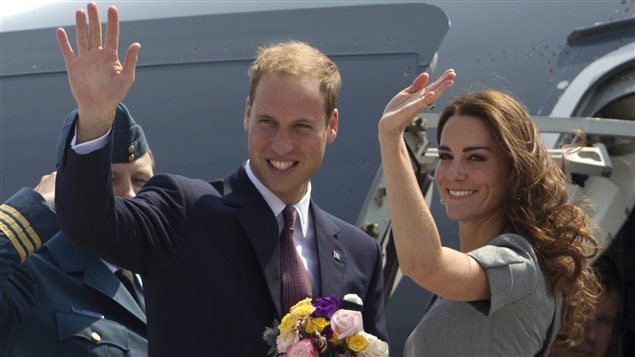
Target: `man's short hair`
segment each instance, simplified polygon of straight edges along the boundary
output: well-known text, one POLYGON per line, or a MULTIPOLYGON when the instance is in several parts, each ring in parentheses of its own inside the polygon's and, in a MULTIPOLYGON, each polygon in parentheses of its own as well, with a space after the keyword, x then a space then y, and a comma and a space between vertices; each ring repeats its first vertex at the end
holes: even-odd
POLYGON ((320 83, 320 90, 325 100, 325 113, 328 120, 336 107, 341 85, 341 77, 337 65, 322 52, 306 43, 299 41, 287 41, 259 48, 257 57, 252 64, 248 73, 251 80, 249 91, 250 100, 253 104, 256 88, 263 75, 270 74, 279 76, 306 77, 318 79, 320 83))

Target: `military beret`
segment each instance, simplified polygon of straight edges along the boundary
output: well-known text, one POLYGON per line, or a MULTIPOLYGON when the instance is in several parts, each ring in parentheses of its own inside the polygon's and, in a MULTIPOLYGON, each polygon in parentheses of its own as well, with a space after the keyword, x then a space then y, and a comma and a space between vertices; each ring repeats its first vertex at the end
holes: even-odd
MULTIPOLYGON (((142 127, 135 122, 128 109, 123 103, 117 105, 114 123, 112 131, 113 138, 112 151, 112 163, 125 163, 134 161, 145 154, 148 150, 148 144, 145 136, 142 127)), ((59 163, 62 159, 65 148, 70 139, 69 134, 76 120, 78 110, 76 109, 67 116, 59 132, 58 136, 56 152, 56 162, 59 163)))

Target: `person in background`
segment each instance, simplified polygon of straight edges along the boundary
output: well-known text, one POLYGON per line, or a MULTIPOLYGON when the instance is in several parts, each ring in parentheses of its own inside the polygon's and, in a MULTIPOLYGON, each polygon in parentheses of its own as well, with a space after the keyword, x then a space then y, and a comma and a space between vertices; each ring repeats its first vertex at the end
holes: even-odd
POLYGON ((434 178, 443 204, 450 219, 458 221, 460 249, 443 247, 437 227, 417 183, 403 138, 404 129, 417 114, 433 103, 454 81, 456 74, 450 69, 438 80, 427 86, 429 74, 422 74, 407 88, 398 93, 387 105, 378 126, 380 148, 393 235, 402 272, 437 297, 406 342, 405 356, 527 356, 546 355, 559 330, 558 344, 571 344, 583 340, 585 323, 592 316, 601 288, 596 276, 586 263, 597 251, 597 243, 591 231, 587 214, 578 206, 567 202, 567 191, 564 173, 547 152, 531 117, 524 106, 510 95, 493 90, 466 94, 451 101, 440 116, 437 132, 439 162, 434 172, 434 178))
POLYGON ((562 357, 566 356, 577 357, 603 357, 616 356, 619 354, 615 340, 620 330, 623 312, 622 309, 622 287, 620 274, 616 265, 610 256, 606 253, 594 261, 592 265, 597 272, 604 289, 604 293, 600 301, 597 303, 595 316, 587 322, 584 338, 581 343, 569 348, 554 349, 551 354, 552 357, 562 357))
MULTIPOLYGON (((249 71, 251 81, 242 120, 247 136, 248 160, 226 178, 210 182, 165 174, 155 175, 133 199, 114 198, 109 189, 111 139, 109 131, 117 104, 123 100, 135 77, 135 68, 140 45, 136 42, 130 46, 122 64, 118 59, 118 11, 113 7, 108 8, 108 22, 104 43, 96 3, 88 3, 88 22, 84 10, 76 12, 77 51, 75 55, 64 30, 57 30, 58 42, 66 63, 70 86, 79 108, 75 145, 67 145, 58 171, 56 204, 60 225, 68 239, 119 265, 140 273, 143 278, 148 315, 149 356, 265 356, 269 348, 262 338, 263 330, 289 311, 289 307, 306 297, 357 295, 363 299, 363 325, 365 331, 386 341, 383 294, 382 253, 378 243, 360 230, 321 209, 311 198, 311 178, 320 169, 327 145, 336 139, 339 116, 336 105, 341 82, 338 66, 319 50, 305 43, 290 40, 262 47, 249 71)), ((207 155, 224 155, 218 151, 207 155)))
MULTIPOLYGON (((0 356, 106 356, 121 355, 147 357, 146 319, 141 295, 137 303, 134 289, 131 293, 117 276, 117 267, 79 248, 64 238, 57 225, 54 208, 56 172, 42 177, 35 189, 22 188, 0 206, 0 356)), ((119 105, 113 131, 114 140, 112 160, 112 190, 118 197, 132 197, 153 174, 153 159, 142 128, 137 125, 124 106, 119 105)), ((62 151, 76 113, 67 118, 58 138, 57 162, 62 159, 62 151)), ((132 283, 141 291, 140 282, 133 279, 132 283)))

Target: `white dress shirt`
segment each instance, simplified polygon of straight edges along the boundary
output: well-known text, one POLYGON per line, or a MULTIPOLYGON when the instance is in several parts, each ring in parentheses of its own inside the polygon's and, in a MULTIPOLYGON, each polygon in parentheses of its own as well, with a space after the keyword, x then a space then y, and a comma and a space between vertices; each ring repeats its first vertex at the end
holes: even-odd
MULTIPOLYGON (((312 221, 309 213, 311 186, 309 181, 307 191, 300 201, 293 205, 297 212, 300 219, 296 221, 296 228, 300 225, 300 230, 295 228, 293 238, 296 249, 308 273, 314 291, 319 291, 320 287, 320 283, 315 238, 315 232, 312 228, 312 221)), ((280 235, 284 227, 284 220, 282 212, 286 206, 279 198, 260 182, 251 169, 249 159, 245 165, 246 172, 249 178, 263 197, 276 217, 279 225, 279 233, 280 235)))

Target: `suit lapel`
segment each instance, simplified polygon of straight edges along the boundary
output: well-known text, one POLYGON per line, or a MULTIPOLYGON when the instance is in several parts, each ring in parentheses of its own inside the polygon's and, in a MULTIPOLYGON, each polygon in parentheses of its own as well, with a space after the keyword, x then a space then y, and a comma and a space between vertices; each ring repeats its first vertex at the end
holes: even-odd
POLYGON ((278 223, 267 203, 249 179, 243 166, 237 172, 225 179, 223 196, 223 203, 238 208, 236 216, 244 230, 257 256, 259 265, 267 282, 270 294, 279 316, 281 316, 281 292, 278 223))
POLYGON ((84 283, 89 286, 109 297, 127 310, 139 319, 145 323, 146 318, 144 313, 125 287, 121 284, 119 280, 102 261, 97 258, 87 259, 84 268, 84 283))
POLYGON ((320 275, 320 282, 321 290, 317 296, 337 295, 340 299, 345 292, 343 292, 344 275, 346 267, 346 256, 337 239, 337 234, 340 230, 332 219, 312 201, 311 204, 311 213, 313 218, 320 275))
POLYGON ((132 297, 118 279, 99 258, 91 255, 71 243, 59 233, 49 241, 46 246, 57 263, 64 272, 68 274, 74 273, 83 272, 83 280, 84 284, 103 294, 116 302, 126 309, 144 323, 146 323, 146 317, 132 297))
MULTIPOLYGON (((249 179, 243 167, 225 180, 223 186, 223 202, 227 205, 238 208, 236 216, 251 243, 258 258, 258 262, 266 280, 270 294, 279 316, 282 316, 281 305, 280 257, 279 250, 278 224, 270 208, 264 199, 249 179)), ((315 232, 321 291, 314 291, 314 296, 336 295, 341 298, 347 292, 343 292, 344 275, 346 267, 346 256, 337 239, 337 234, 340 230, 331 217, 311 201, 310 213, 313 219, 313 228, 315 232)))

